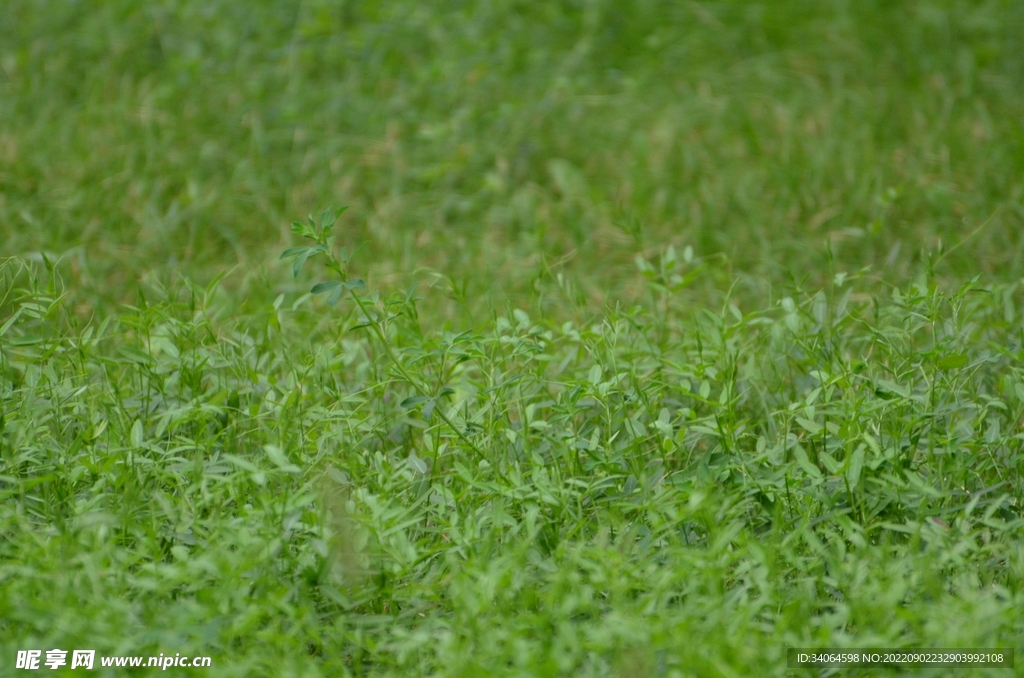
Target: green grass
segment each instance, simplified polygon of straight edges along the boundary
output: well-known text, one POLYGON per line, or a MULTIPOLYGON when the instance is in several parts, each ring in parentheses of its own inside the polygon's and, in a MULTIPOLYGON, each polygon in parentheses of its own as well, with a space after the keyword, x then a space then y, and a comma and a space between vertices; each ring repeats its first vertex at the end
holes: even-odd
MULTIPOLYGON (((820 675, 786 670, 787 646, 1012 647, 1024 653, 1024 293, 1024 9, 1016 2, 450 2, 59 2, 8 0, 0 17, 0 673, 12 672, 17 649, 97 649, 101 655, 209 654, 214 668, 178 671, 222 676, 693 676, 820 675)), ((919 669, 913 675, 1009 675, 1009 670, 919 669)))

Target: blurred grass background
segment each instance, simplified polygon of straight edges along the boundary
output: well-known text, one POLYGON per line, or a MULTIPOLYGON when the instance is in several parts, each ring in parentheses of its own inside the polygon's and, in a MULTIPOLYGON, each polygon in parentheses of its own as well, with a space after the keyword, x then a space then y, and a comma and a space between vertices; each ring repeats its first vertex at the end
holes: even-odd
POLYGON ((130 296, 141 275, 179 273, 202 281, 239 264, 226 286, 253 300, 273 293, 264 269, 287 238, 287 223, 327 204, 352 206, 343 221, 345 243, 366 245, 359 263, 386 283, 405 284, 422 267, 447 275, 474 300, 521 299, 548 271, 566 270, 595 308, 636 292, 634 257, 672 244, 693 247, 698 256, 726 255, 718 273, 697 283, 761 298, 770 285, 827 280, 829 248, 838 268, 872 267, 878 279, 897 284, 921 273, 923 252, 949 248, 987 221, 987 225, 945 258, 939 274, 956 281, 980 272, 998 280, 1018 277, 1024 240, 1024 4, 1007 0, 768 2, 389 2, 305 0, 129 2, 6 0, 0 26, 0 254, 62 256, 83 309, 130 296))

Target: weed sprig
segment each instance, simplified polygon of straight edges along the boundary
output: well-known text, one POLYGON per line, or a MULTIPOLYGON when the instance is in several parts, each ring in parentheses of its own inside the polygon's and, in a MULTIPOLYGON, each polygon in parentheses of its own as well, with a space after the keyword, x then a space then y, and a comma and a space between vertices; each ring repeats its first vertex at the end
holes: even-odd
POLYGON ((410 372, 392 345, 387 325, 403 315, 404 308, 414 304, 411 292, 402 302, 386 304, 382 309, 379 294, 367 292, 367 285, 362 279, 350 277, 348 272, 350 257, 346 250, 335 251, 335 237, 329 233, 345 208, 334 211, 329 209, 323 212, 319 224, 310 216, 306 223, 296 222, 292 223, 292 232, 315 242, 314 246, 288 248, 282 253, 281 259, 293 259, 293 277, 298 278, 305 264, 311 259, 322 257, 326 268, 336 275, 338 279, 318 282, 310 290, 311 294, 328 294, 328 304, 334 306, 346 292, 362 313, 353 329, 369 328, 400 378, 418 394, 402 401, 402 405, 408 407, 423 405, 438 416, 444 423, 480 461, 488 465, 499 478, 508 483, 508 479, 502 471, 499 464, 490 459, 464 431, 448 415, 440 405, 441 399, 454 393, 454 389, 440 383, 434 386, 410 372))

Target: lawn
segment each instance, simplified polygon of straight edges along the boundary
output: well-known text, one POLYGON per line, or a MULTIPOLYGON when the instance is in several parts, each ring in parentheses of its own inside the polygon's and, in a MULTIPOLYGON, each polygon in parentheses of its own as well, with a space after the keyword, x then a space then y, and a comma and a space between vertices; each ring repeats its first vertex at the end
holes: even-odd
POLYGON ((97 675, 326 676, 587 676, 1016 675, 1010 668, 787 669, 787 648, 1013 648, 1024 661, 1024 4, 1007 0, 692 2, 657 0, 256 1, 4 0, 0 27, 0 674, 15 673, 18 650, 95 649, 97 675), (104 669, 98 656, 208 655, 210 668, 104 669))

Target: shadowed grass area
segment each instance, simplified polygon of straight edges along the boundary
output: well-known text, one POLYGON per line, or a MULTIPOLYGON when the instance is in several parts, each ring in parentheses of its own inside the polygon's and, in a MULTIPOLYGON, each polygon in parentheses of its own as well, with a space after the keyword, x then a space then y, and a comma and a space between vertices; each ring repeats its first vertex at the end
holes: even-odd
POLYGON ((1024 224, 1024 8, 1013 2, 325 2, 11 2, 0 13, 0 619, 3 663, 23 649, 96 649, 100 655, 210 655, 213 675, 785 676, 787 646, 1022 648, 1024 379, 1020 287, 1024 224))

